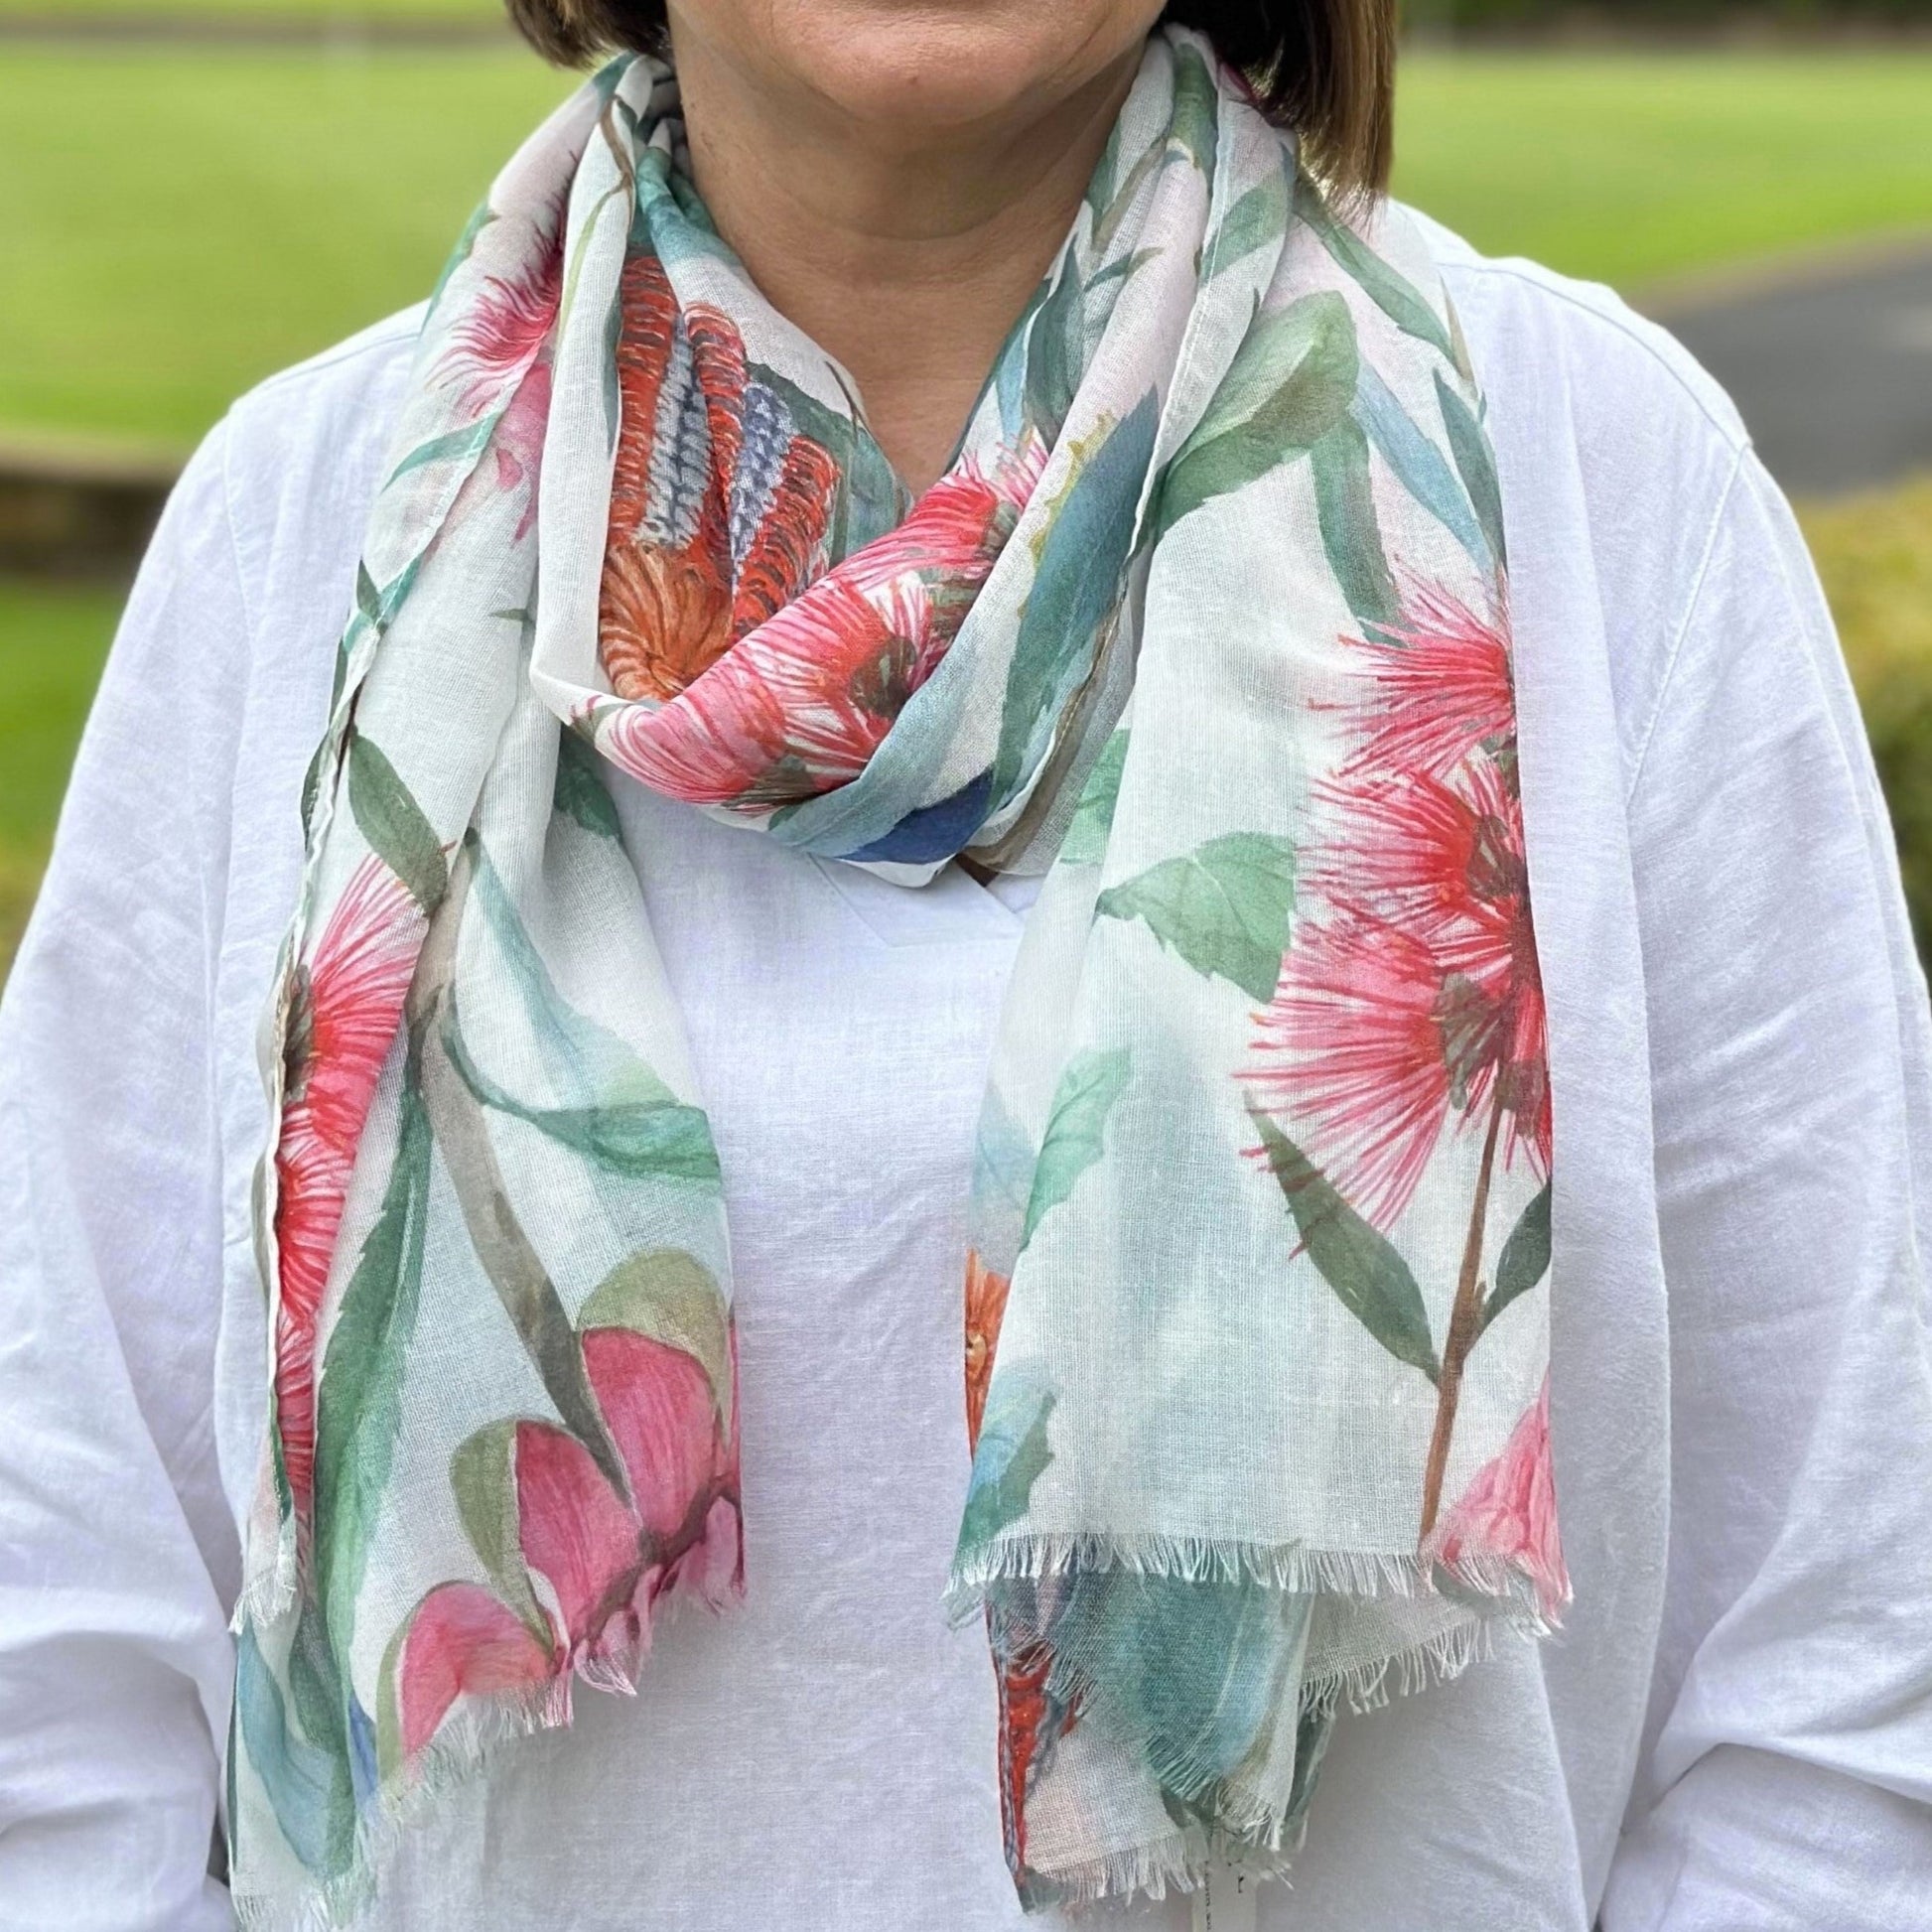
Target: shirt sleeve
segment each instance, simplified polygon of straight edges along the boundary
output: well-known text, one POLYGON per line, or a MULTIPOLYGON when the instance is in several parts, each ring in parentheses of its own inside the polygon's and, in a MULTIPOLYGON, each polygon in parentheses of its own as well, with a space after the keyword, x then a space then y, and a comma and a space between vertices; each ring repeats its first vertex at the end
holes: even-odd
POLYGON ((1734 476, 1637 762, 1629 815, 1650 1027, 1657 1193, 1671 1331, 1672 1515, 1667 1598, 1642 1759, 1602 1907, 1602 1932, 1925 1932, 1932 1914, 1932 1387, 1924 1250, 1932 1225, 1932 1092, 1926 984, 1911 946, 1890 830, 1828 611, 1788 506, 1748 451, 1734 476))
POLYGON ((177 487, 128 605, 80 749, 47 880, 0 1009, 0 1930, 195 1932, 233 1924, 212 1841, 233 1657, 224 1613, 239 1572, 234 1532, 216 1473, 211 1397, 220 1291, 219 1164, 210 1062, 209 992, 220 941, 229 812, 247 629, 225 503, 223 432, 214 433, 177 487))

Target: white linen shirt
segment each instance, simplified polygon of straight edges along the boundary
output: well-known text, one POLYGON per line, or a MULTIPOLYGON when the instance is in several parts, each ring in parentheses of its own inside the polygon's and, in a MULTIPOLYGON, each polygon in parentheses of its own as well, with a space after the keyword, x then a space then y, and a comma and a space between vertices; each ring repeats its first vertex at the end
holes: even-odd
MULTIPOLYGON (((1932 1932, 1932 1393, 1924 1243, 1932 1227, 1932 1037, 1886 820, 1828 615, 1792 520, 1726 400, 1678 347, 1603 291, 1474 253, 1431 227, 1490 406, 1511 553, 1528 849, 1550 1019, 1556 1136, 1552 1407, 1558 1491, 1576 1601, 1563 1636, 1338 1726, 1293 1889, 1263 1888, 1262 1932, 1932 1932)), ((266 1132, 255 1034, 301 864, 297 803, 417 322, 404 315, 261 386, 211 434, 179 485, 132 598, 80 753, 47 884, 0 1013, 0 1929, 199 1932, 232 1923, 208 1855, 227 1725, 239 1535, 266 1421, 264 1317, 249 1236, 249 1175, 266 1132)), ((373 1926, 594 1932, 1010 1932, 1023 1923, 1000 1853, 993 1681, 982 1632, 946 1630, 938 1602, 968 1473, 961 1400, 961 1255, 976 1109, 1027 892, 983 890, 955 868, 914 891, 746 835, 619 781, 621 814, 718 1135, 738 1268, 749 1601, 722 1619, 688 1614, 662 1632, 634 1703, 580 1691, 576 1731, 528 1739, 410 1837, 373 1926)), ((1084 1921, 1179 1928, 1188 1907, 1173 1896, 1084 1921)))

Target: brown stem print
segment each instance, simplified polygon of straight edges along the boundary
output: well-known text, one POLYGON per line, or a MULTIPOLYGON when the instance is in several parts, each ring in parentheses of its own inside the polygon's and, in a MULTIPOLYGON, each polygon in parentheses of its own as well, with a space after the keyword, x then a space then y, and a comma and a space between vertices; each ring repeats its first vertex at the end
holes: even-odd
POLYGON ((627 1480, 589 1382, 579 1339, 548 1272, 512 1209, 482 1108, 452 1062, 443 1033, 453 1000, 458 936, 475 868, 473 845, 466 838, 451 867, 448 890, 431 922, 408 998, 406 1013, 412 1049, 418 1057, 421 1092, 435 1141, 442 1154, 475 1252, 568 1429, 578 1438, 620 1495, 628 1496, 627 1480))
POLYGON ((1499 1089, 1491 1105, 1457 1287, 1443 1350, 1436 1419, 1426 1467, 1420 1537, 1426 1539, 1435 1525, 1453 1432, 1463 1365, 1475 1338, 1480 1305, 1482 1243, 1490 1186, 1503 1112, 1499 1089))

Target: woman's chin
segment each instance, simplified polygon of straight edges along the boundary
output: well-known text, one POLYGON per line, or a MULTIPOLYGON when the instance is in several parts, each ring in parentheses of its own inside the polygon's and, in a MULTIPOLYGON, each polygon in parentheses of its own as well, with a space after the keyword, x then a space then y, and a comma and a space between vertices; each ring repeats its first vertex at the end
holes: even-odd
POLYGON ((742 69, 758 69, 788 91, 816 97, 844 118, 887 140, 927 147, 937 132, 972 129, 1058 105, 1111 71, 1141 45, 1161 10, 1157 0, 685 0, 672 8, 675 34, 702 36, 714 53, 742 69))

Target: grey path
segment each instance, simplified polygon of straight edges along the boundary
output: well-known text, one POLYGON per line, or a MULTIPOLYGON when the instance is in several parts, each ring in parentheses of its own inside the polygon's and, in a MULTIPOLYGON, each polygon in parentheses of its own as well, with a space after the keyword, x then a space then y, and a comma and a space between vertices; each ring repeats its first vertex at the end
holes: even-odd
POLYGON ((1667 301, 1651 308, 1732 395, 1768 468, 1788 491, 1804 494, 1832 493, 1887 483, 1915 471, 1932 471, 1932 247, 1931 243, 1919 254, 1845 272, 1736 292, 1704 302, 1667 301))

